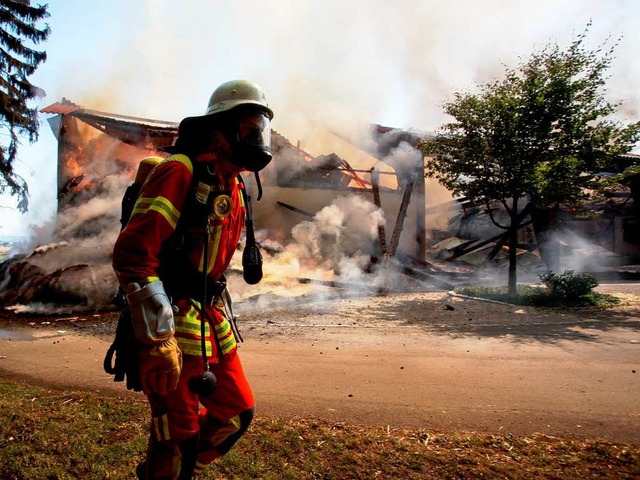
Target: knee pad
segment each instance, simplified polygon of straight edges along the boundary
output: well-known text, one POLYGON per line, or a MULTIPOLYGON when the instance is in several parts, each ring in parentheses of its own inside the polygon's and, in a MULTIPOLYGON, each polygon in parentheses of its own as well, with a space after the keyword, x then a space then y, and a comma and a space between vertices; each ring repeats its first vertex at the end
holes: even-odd
POLYGON ((222 442, 215 448, 219 453, 223 455, 227 453, 246 431, 250 424, 253 419, 255 412, 255 407, 250 407, 252 408, 246 410, 239 414, 239 421, 240 425, 238 430, 229 436, 222 442))

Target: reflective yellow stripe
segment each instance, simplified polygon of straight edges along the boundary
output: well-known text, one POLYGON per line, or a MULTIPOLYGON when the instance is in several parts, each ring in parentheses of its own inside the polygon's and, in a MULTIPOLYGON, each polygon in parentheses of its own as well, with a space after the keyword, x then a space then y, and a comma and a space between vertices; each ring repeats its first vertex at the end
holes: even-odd
POLYGON ((219 338, 223 337, 228 334, 228 333, 231 329, 229 321, 225 318, 221 324, 215 325, 215 329, 217 337, 219 338))
POLYGON ((167 413, 157 417, 152 417, 152 432, 155 438, 159 441, 165 441, 170 440, 170 436, 169 429, 167 413))
POLYGON ((209 194, 211 190, 211 186, 207 184, 202 182, 198 182, 196 189, 195 194, 198 200, 203 203, 203 204, 207 202, 209 194))
POLYGON ((136 202, 131 216, 138 214, 145 214, 149 211, 154 211, 162 215, 174 230, 180 217, 180 213, 167 198, 161 196, 156 198, 144 197, 140 197, 136 202))
POLYGON ((232 335, 227 338, 223 340, 220 341, 220 347, 222 351, 222 354, 226 354, 233 350, 236 346, 237 344, 234 335, 232 335))
POLYGON ((191 161, 186 155, 182 154, 175 154, 165 159, 165 162, 177 161, 185 165, 188 169, 191 174, 193 174, 193 165, 191 161))
POLYGON ((152 283, 152 282, 160 280, 159 279, 159 277, 155 276, 149 276, 144 279, 144 284, 152 283))
MULTIPOLYGON (((175 316, 174 318, 176 331, 188 334, 201 336, 201 323, 199 317, 199 312, 192 306, 185 316, 175 316)), ((205 322, 205 336, 210 336, 210 328, 208 322, 205 322)))
POLYGON ((241 426, 240 416, 238 415, 229 420, 227 424, 222 425, 216 430, 212 434, 207 440, 213 446, 217 446, 226 440, 229 436, 238 432, 241 426))
MULTIPOLYGON (((187 355, 198 356, 202 354, 202 348, 200 339, 189 339, 181 337, 176 337, 176 340, 180 349, 183 354, 187 355)), ((213 355, 213 347, 211 341, 205 341, 205 345, 207 357, 211 358, 213 355)))
POLYGON ((244 209, 245 205, 245 199, 243 194, 241 190, 239 188, 238 193, 238 195, 240 200, 240 204, 244 209))
MULTIPOLYGON (((207 273, 211 272, 214 266, 215 262, 215 258, 217 257, 218 249, 222 232, 222 225, 217 225, 213 233, 213 240, 209 242, 208 249, 207 269, 207 273)), ((204 248, 203 251, 200 262, 199 267, 199 272, 204 270, 203 264, 204 258, 204 248)))
POLYGON ((227 354, 237 345, 236 340, 234 335, 232 334, 225 338, 224 337, 228 335, 231 330, 230 322, 225 318, 221 324, 215 326, 216 335, 219 340, 221 351, 222 349, 222 354, 227 354))
MULTIPOLYGON (((185 316, 174 316, 175 323, 176 339, 179 347, 184 354, 193 355, 201 355, 201 323, 199 317, 199 303, 195 302, 191 307, 185 316), (196 336, 198 339, 189 338, 185 338, 179 334, 196 336)), ((207 356, 212 356, 213 352, 213 345, 208 339, 205 343, 206 347, 207 356)), ((210 327, 208 322, 204 322, 205 332, 205 337, 210 337, 210 327)))
MULTIPOLYGON (((200 302, 191 299, 192 305, 184 316, 174 316, 175 323, 176 339, 179 347, 183 354, 192 355, 201 355, 201 324, 199 316, 200 306, 200 302)), ((231 325, 227 318, 223 317, 222 322, 214 326, 214 331, 220 345, 221 354, 227 354, 237 347, 237 341, 231 330, 231 325)), ((207 338, 210 336, 210 323, 205 321, 205 338, 206 352, 208 357, 212 357, 214 353, 214 346, 212 341, 207 338)))
POLYGON ((194 475, 198 475, 201 474, 204 469, 208 466, 208 464, 204 464, 198 461, 196 461, 196 465, 193 471, 194 475))

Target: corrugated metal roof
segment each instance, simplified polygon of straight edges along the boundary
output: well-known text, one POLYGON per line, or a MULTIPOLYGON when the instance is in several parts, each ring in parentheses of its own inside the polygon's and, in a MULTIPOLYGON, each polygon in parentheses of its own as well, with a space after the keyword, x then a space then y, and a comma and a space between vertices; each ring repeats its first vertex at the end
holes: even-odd
POLYGON ((130 116, 105 112, 84 108, 64 98, 61 102, 55 103, 39 110, 43 113, 54 114, 73 117, 92 126, 97 129, 125 143, 137 146, 147 146, 152 143, 156 148, 170 146, 177 135, 178 123, 130 116))
MULTIPOLYGON (((151 142, 160 147, 171 145, 177 135, 178 123, 159 120, 155 120, 110 113, 84 108, 64 98, 61 102, 55 103, 39 110, 43 113, 62 115, 70 115, 126 143, 137 144, 151 142)), ((272 130, 272 142, 276 143, 285 148, 295 148, 286 138, 272 130)))
POLYGON ((65 115, 72 114, 77 117, 89 116, 98 119, 102 118, 106 120, 113 120, 159 128, 169 128, 167 129, 177 128, 178 122, 173 122, 144 118, 106 112, 85 108, 63 98, 63 100, 48 106, 40 110, 41 113, 45 113, 65 115))
POLYGON ((61 102, 55 103, 44 108, 40 110, 41 113, 58 114, 62 115, 66 115, 71 113, 81 108, 77 105, 70 102, 65 102, 61 102))

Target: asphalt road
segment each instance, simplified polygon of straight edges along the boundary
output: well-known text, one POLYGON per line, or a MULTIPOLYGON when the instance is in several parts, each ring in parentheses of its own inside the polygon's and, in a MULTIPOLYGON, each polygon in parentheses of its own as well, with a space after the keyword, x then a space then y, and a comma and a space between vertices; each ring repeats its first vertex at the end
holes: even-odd
MULTIPOLYGON (((256 394, 259 415, 313 418, 396 427, 414 427, 432 431, 470 431, 522 435, 536 432, 559 436, 595 437, 618 441, 640 442, 640 310, 635 286, 622 294, 629 302, 615 311, 563 314, 466 299, 439 292, 330 300, 318 298, 295 303, 262 304, 239 309, 240 327, 245 340, 240 349, 245 368, 256 394)), ((110 341, 98 317, 85 317, 73 322, 63 321, 23 326, 13 322, 0 330, 0 370, 5 375, 14 374, 40 382, 134 395, 102 372, 102 359, 110 341), (75 328, 79 321, 84 326, 96 323, 96 330, 75 328)), ((622 290, 602 284, 601 291, 622 290)))

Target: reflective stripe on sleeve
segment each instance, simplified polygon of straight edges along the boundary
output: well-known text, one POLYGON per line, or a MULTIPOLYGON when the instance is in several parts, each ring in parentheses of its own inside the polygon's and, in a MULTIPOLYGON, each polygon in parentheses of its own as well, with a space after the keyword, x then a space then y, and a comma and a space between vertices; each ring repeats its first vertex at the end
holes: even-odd
POLYGON ((150 211, 154 211, 160 214, 169 224, 174 231, 181 214, 166 197, 154 197, 156 198, 141 197, 136 201, 131 217, 137 214, 145 214, 150 211))

